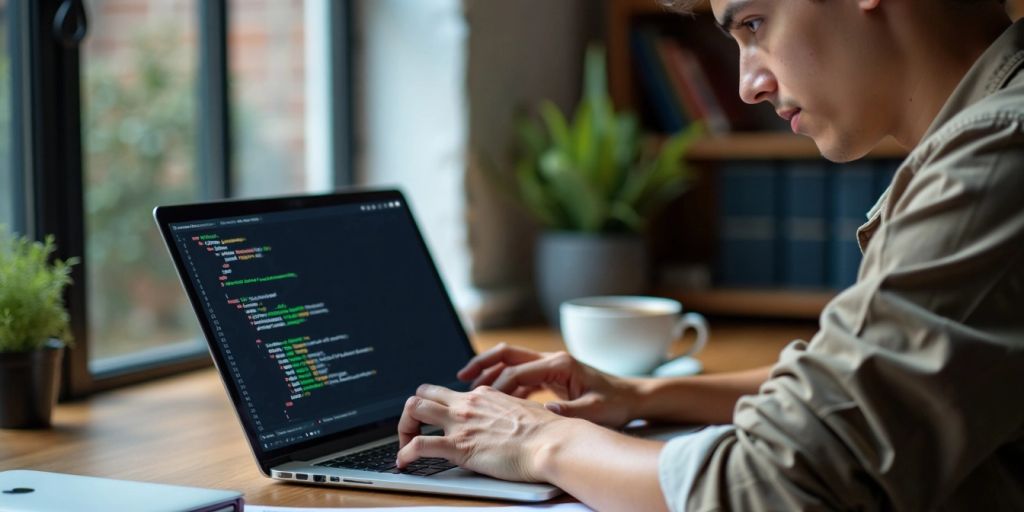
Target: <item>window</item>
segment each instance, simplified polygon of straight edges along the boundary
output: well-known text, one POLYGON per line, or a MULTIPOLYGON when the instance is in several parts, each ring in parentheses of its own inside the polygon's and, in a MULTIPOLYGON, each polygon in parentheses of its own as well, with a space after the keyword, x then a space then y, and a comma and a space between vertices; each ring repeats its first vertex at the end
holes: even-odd
POLYGON ((100 373, 157 349, 161 355, 189 348, 202 350, 201 335, 151 217, 153 206, 195 201, 201 198, 196 161, 196 140, 197 2, 92 0, 89 5, 89 34, 81 48, 82 120, 88 321, 90 366, 100 373))
POLYGON ((10 219, 35 237, 55 234, 60 258, 81 256, 67 300, 76 344, 68 353, 69 369, 64 379, 66 394, 77 395, 209 363, 205 344, 151 216, 153 206, 233 196, 323 190, 349 179, 348 1, 319 0, 300 2, 161 0, 0 0, 0 46, 0 222, 10 219), (265 44, 246 46, 237 43, 253 34, 265 44))
POLYGON ((8 18, 9 14, 6 0, 0 0, 0 226, 6 226, 11 230, 14 214, 15 200, 13 178, 13 160, 11 154, 11 84, 12 78, 10 56, 8 41, 10 34, 8 27, 8 18))
POLYGON ((319 45, 308 43, 316 33, 316 17, 310 15, 318 2, 268 2, 261 0, 232 0, 228 31, 228 41, 233 130, 235 135, 232 174, 236 196, 262 196, 327 190, 330 186, 329 176, 311 172, 307 164, 309 149, 307 142, 307 121, 311 113, 306 98, 315 98, 308 75, 317 71, 326 61, 319 45))

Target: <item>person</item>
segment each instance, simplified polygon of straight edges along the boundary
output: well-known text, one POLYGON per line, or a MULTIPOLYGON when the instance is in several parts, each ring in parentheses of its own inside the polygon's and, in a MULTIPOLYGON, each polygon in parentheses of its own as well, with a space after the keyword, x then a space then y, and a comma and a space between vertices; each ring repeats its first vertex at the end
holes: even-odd
POLYGON ((747 103, 770 102, 795 131, 812 138, 824 157, 839 162, 861 158, 888 135, 911 150, 858 236, 864 254, 857 283, 839 294, 822 312, 818 333, 808 342, 797 340, 785 347, 774 366, 733 374, 656 380, 619 378, 599 373, 563 353, 539 353, 504 345, 476 356, 458 375, 475 386, 466 394, 427 383, 406 403, 399 427, 401 468, 418 457, 443 457, 475 471, 505 479, 551 482, 597 510, 653 510, 930 509, 1024 510, 1024 176, 1024 22, 1013 23, 997 0, 710 0, 714 16, 740 47, 740 95, 747 103), (666 443, 632 438, 605 427, 619 427, 632 418, 715 425, 666 443), (540 387, 555 391, 561 400, 542 405, 522 398, 540 387), (423 423, 444 427, 444 436, 417 436, 423 423))

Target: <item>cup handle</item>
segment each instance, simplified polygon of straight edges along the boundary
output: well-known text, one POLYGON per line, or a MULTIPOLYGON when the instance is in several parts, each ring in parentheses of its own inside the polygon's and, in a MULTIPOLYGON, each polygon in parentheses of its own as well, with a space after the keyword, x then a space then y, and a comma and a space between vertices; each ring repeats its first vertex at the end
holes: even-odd
POLYGON ((690 348, 682 353, 672 358, 673 360, 695 355, 701 351, 706 346, 709 335, 709 329, 707 321, 703 315, 694 312, 690 312, 683 315, 675 327, 674 334, 676 339, 680 339, 688 328, 693 328, 696 332, 696 340, 690 348))

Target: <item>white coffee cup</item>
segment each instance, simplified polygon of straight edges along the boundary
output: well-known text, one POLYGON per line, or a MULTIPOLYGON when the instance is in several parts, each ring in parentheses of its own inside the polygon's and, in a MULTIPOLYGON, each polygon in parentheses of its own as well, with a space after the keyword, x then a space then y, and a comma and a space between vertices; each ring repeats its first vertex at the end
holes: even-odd
POLYGON ((709 331, 706 319, 698 313, 684 313, 682 304, 672 299, 641 296, 604 296, 573 299, 560 304, 560 321, 562 334, 568 350, 577 360, 604 372, 621 376, 688 374, 700 373, 700 363, 690 357, 700 352, 706 345, 709 331), (696 341, 688 350, 673 357, 669 353, 672 343, 680 338, 690 327, 696 331, 696 341))

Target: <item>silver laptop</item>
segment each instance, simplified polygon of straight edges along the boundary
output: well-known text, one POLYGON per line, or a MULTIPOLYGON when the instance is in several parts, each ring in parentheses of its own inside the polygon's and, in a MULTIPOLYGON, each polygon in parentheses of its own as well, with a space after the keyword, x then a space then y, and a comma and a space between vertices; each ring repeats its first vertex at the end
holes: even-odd
POLYGON ((243 497, 238 492, 74 475, 26 470, 0 471, 0 510, 7 512, 99 512, 122 511, 145 512, 241 512, 243 508, 243 497))
POLYGON ((349 192, 325 195, 159 207, 153 213, 207 339, 211 353, 262 473, 275 479, 309 484, 421 492, 526 501, 543 501, 562 493, 551 485, 505 482, 458 468, 444 459, 422 459, 401 471, 394 468, 397 424, 405 401, 424 382, 465 390, 454 375, 474 354, 403 195, 395 190, 349 192))

